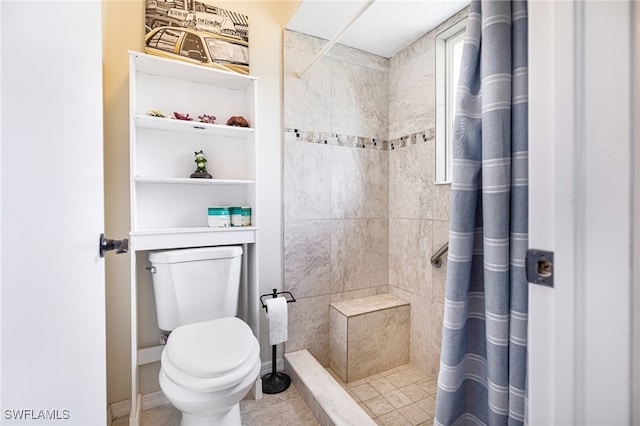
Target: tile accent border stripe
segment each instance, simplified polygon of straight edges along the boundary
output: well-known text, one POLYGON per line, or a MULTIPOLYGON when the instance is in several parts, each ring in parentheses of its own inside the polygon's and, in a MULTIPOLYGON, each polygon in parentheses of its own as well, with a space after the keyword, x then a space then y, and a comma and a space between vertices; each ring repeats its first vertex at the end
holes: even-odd
POLYGON ((285 141, 292 141, 313 143, 342 146, 356 148, 360 148, 382 150, 388 150, 388 141, 382 139, 349 135, 337 134, 328 132, 308 131, 297 129, 285 128, 285 141))
POLYGON ((391 140, 350 135, 337 134, 328 132, 312 131, 307 131, 299 129, 285 128, 285 141, 303 142, 359 148, 382 150, 393 150, 397 148, 402 148, 420 143, 433 141, 435 136, 435 129, 431 128, 421 132, 414 133, 391 140))
POLYGON ((422 132, 413 133, 409 135, 399 137, 390 141, 390 149, 393 150, 397 148, 402 148, 420 143, 429 142, 434 141, 435 135, 435 128, 429 128, 422 132))

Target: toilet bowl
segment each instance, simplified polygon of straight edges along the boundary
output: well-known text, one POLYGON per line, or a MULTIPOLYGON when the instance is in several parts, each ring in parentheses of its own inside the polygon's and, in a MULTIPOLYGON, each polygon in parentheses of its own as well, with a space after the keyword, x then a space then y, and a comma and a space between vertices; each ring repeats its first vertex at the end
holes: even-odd
POLYGON ((239 403, 255 383, 260 371, 259 344, 250 327, 237 316, 241 263, 243 248, 236 246, 217 246, 150 252, 149 257, 153 281, 158 327, 165 333, 170 332, 161 356, 160 386, 167 399, 182 412, 181 425, 218 426, 241 426, 239 403))
POLYGON ((239 403, 254 384, 260 372, 259 345, 247 324, 235 317, 230 317, 186 325, 177 328, 171 333, 161 357, 160 386, 169 401, 182 412, 181 425, 222 425, 237 426, 241 425, 239 403))

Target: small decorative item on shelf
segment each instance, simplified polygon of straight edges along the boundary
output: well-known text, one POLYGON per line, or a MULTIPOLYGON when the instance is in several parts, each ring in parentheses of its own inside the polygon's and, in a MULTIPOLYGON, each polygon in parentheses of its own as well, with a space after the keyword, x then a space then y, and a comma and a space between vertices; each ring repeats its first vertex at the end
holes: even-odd
POLYGON ((198 116, 198 117, 202 123, 215 124, 216 117, 214 115, 210 115, 204 114, 200 116, 198 116))
POLYGON ((245 127, 249 127, 249 123, 248 122, 244 117, 240 116, 234 116, 230 117, 226 124, 230 126, 245 127))
POLYGON ((160 110, 156 109, 150 108, 146 114, 146 115, 154 117, 157 117, 166 118, 166 117, 160 110))
POLYGON ((202 150, 198 152, 194 152, 195 156, 195 162, 197 167, 195 172, 190 175, 190 178, 197 178, 212 179, 212 175, 207 172, 205 165, 207 161, 204 154, 202 150))
POLYGON ((189 114, 184 114, 176 112, 173 112, 174 116, 176 119, 188 121, 193 121, 193 118, 191 118, 190 119, 189 114))

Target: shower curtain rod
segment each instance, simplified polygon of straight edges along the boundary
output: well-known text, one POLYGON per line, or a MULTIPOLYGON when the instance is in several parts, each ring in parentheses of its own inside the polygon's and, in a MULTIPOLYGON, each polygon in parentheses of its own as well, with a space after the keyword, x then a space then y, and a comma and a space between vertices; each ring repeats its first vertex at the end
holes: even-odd
POLYGON ((304 76, 310 69, 344 34, 364 13, 376 0, 368 0, 354 15, 336 34, 333 38, 329 40, 325 46, 321 49, 311 61, 304 69, 304 70, 297 73, 298 78, 303 78, 304 76))

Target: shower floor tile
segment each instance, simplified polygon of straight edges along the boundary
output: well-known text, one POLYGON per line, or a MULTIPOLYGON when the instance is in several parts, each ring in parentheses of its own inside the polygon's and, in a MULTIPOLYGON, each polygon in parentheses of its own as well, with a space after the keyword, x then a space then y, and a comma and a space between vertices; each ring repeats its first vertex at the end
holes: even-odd
POLYGON ((432 425, 437 387, 436 381, 417 369, 407 364, 381 373, 346 384, 329 368, 327 370, 331 375, 365 410, 370 417, 379 425, 385 426, 406 425, 432 425), (372 388, 376 392, 369 392, 372 388), (368 392, 362 392, 365 388, 368 392))

